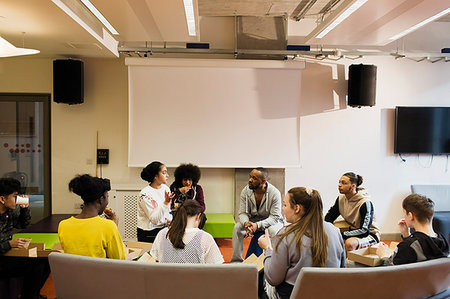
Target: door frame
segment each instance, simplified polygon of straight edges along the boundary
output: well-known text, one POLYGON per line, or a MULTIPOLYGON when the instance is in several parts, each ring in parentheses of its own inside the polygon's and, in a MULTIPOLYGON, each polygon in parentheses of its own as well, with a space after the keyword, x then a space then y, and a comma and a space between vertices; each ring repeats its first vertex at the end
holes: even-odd
POLYGON ((47 217, 51 215, 52 207, 52 202, 51 197, 52 193, 51 186, 52 186, 51 181, 51 93, 0 93, 0 102, 42 102, 44 106, 43 109, 44 113, 43 117, 44 133, 43 151, 44 161, 44 201, 43 218, 47 217))

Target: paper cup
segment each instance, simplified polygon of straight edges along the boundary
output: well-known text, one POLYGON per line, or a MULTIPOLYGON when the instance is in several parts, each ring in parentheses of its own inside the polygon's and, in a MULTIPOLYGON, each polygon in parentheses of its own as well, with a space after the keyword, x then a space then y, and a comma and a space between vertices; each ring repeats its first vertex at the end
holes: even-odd
POLYGON ((29 203, 29 199, 27 195, 18 195, 16 200, 16 204, 18 205, 22 205, 27 204, 29 203))

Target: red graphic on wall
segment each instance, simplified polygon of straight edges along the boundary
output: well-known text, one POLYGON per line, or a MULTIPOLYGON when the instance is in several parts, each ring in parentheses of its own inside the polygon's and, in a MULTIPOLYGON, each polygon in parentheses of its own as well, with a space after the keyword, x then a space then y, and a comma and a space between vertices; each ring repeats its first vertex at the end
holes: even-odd
POLYGON ((5 142, 3 145, 4 148, 12 154, 13 153, 21 154, 26 153, 39 153, 42 151, 42 147, 41 144, 33 145, 29 143, 23 144, 14 144, 10 145, 9 143, 5 142))

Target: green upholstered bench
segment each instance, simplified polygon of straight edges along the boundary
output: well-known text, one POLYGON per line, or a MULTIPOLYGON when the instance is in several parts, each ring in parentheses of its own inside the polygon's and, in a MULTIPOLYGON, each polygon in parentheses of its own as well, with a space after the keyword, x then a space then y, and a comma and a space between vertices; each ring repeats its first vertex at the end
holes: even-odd
POLYGON ((48 249, 52 249, 55 243, 60 243, 59 238, 57 233, 17 233, 13 235, 13 239, 18 238, 25 238, 27 239, 32 238, 31 243, 45 243, 45 248, 48 249))
POLYGON ((207 232, 211 234, 215 238, 232 238, 232 234, 235 223, 234 216, 230 213, 206 213, 207 220, 203 229, 207 232))

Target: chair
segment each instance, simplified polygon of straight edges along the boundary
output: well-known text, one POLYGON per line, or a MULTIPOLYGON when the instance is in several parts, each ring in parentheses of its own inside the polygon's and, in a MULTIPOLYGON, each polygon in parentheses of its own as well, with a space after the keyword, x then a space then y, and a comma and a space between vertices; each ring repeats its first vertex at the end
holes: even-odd
POLYGON ((320 268, 306 267, 302 269, 296 280, 293 291, 290 298, 313 298, 317 299, 326 298, 341 299, 363 298, 367 299, 376 298, 393 298, 400 299, 427 298, 436 295, 434 298, 448 298, 449 294, 450 278, 450 258, 442 258, 427 261, 395 266, 356 268, 320 268), (439 297, 440 292, 443 296, 439 297))
POLYGON ((241 264, 208 265, 190 264, 141 263, 132 261, 114 260, 58 253, 50 253, 49 260, 57 297, 63 299, 87 299, 94 298, 98 299, 133 298, 201 298, 227 299, 232 298, 257 298, 257 269, 255 265, 241 264))
POLYGON ((445 237, 448 237, 448 241, 450 242, 450 185, 411 185, 411 189, 412 193, 417 193, 426 196, 434 201, 435 205, 434 209, 435 211, 432 224, 433 228, 436 232, 441 234, 445 237))

